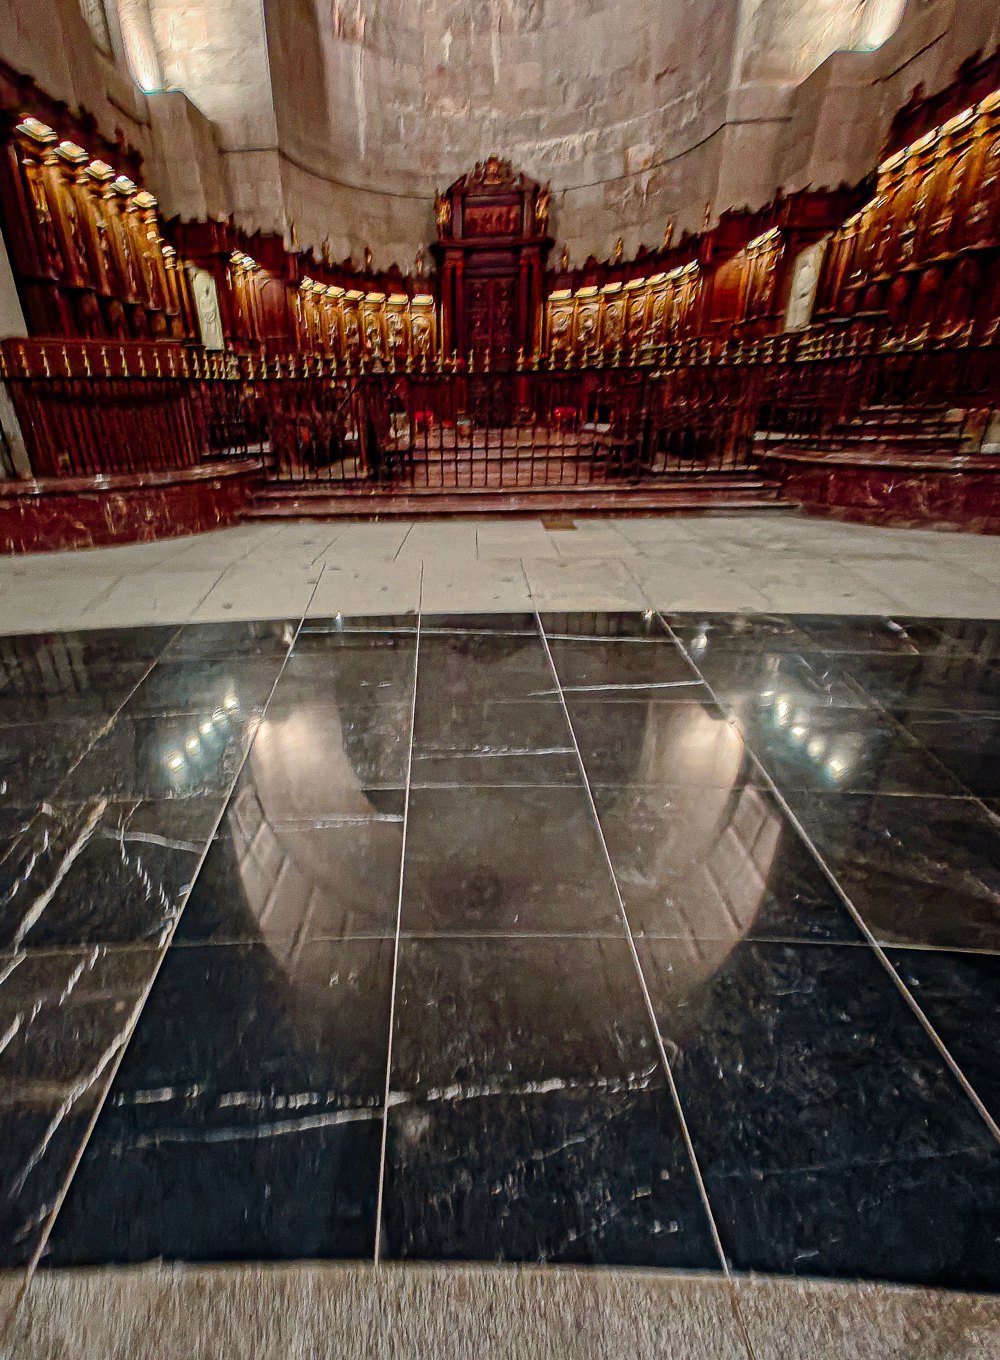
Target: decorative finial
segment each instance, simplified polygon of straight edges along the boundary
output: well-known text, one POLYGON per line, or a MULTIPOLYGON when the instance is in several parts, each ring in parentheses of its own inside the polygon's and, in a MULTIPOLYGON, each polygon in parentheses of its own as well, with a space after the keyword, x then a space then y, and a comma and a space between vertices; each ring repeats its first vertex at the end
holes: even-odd
POLYGON ((622 262, 624 250, 624 243, 623 239, 620 235, 615 241, 612 259, 612 264, 616 265, 622 262))

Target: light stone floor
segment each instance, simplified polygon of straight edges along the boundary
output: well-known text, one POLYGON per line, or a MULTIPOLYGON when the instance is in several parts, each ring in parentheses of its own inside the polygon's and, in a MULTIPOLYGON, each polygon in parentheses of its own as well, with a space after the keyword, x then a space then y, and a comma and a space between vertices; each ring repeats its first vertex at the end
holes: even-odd
POLYGON ((0 1274, 0 1309, 7 1303, 9 1322, 0 1324, 0 1358, 14 1360, 241 1360, 250 1355, 285 1360, 598 1360, 924 1360, 997 1360, 1000 1355, 1000 1300, 927 1290, 755 1277, 734 1280, 646 1271, 456 1266, 303 1265, 185 1267, 161 1266, 40 1272, 20 1309, 13 1306, 18 1281, 0 1274))
POLYGON ((973 617, 1000 617, 1000 539, 964 534, 873 528, 768 511, 755 513, 568 520, 565 528, 547 528, 540 519, 350 522, 340 521, 249 524, 208 534, 133 546, 0 558, 0 634, 297 615, 307 605, 311 615, 457 612, 608 610, 654 607, 663 610, 786 612, 973 617))

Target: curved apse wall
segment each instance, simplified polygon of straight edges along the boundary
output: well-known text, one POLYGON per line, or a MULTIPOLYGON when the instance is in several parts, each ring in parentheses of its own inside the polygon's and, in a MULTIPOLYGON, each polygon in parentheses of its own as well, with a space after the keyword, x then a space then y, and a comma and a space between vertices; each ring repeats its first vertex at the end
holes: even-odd
POLYGON ((374 243, 398 243, 400 251, 433 235, 430 196, 493 151, 540 179, 553 181, 555 229, 577 251, 610 249, 620 224, 642 223, 662 238, 661 200, 673 188, 691 196, 695 226, 711 188, 701 163, 685 166, 682 180, 659 162, 687 146, 697 146, 724 118, 730 76, 736 5, 727 0, 480 0, 371 0, 331 6, 328 0, 271 0, 266 11, 276 112, 289 194, 300 214, 299 235, 310 239, 350 184, 357 231, 374 243), (302 37, 309 32, 308 75, 301 75, 302 37))
POLYGON ((300 243, 319 247, 327 235, 337 258, 372 245, 376 264, 411 265, 417 248, 434 237, 432 193, 493 151, 553 186, 553 233, 578 263, 588 254, 606 255, 622 233, 627 253, 660 243, 668 217, 679 231, 699 227, 705 210, 766 202, 779 184, 792 188, 859 177, 873 162, 889 116, 929 67, 935 84, 945 84, 970 46, 952 56, 942 37, 961 23, 977 34, 997 24, 994 0, 117 0, 121 8, 148 5, 165 86, 183 91, 212 122, 223 155, 231 205, 244 225, 295 229, 300 243), (884 78, 883 51, 869 52, 889 37, 885 51, 903 76, 884 78), (837 150, 829 152, 830 128, 837 132, 837 150), (972 27, 955 15, 979 15, 972 27))
POLYGON ((717 210, 745 200, 758 204, 774 192, 774 152, 786 118, 788 91, 835 48, 852 46, 872 8, 901 0, 433 0, 265 0, 265 21, 284 203, 301 241, 318 244, 329 232, 335 256, 372 245, 377 261, 410 264, 417 245, 433 238, 432 193, 494 151, 553 187, 553 230, 575 259, 610 253, 619 232, 628 251, 661 242, 668 217, 679 231, 700 227, 707 203, 717 210), (717 203, 720 177, 732 198, 717 203))

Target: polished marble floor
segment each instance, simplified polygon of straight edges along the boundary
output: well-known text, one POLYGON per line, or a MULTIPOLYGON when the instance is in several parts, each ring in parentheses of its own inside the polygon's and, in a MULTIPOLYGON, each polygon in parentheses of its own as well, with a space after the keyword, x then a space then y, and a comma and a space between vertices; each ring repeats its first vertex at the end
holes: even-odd
POLYGON ((969 618, 635 611, 351 614, 9 635, 0 646, 0 1265, 327 1258, 609 1264, 731 1274, 762 1272, 1000 1290, 1000 623, 969 618))

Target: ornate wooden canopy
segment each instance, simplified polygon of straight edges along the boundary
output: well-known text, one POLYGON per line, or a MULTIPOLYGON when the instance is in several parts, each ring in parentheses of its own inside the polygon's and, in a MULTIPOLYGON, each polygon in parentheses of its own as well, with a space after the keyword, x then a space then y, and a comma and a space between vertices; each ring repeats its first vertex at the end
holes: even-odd
POLYGON ((536 348, 540 335, 544 266, 552 242, 548 234, 550 190, 513 168, 510 162, 491 155, 435 197, 438 241, 434 248, 442 268, 443 345, 480 366, 513 367, 519 349, 529 353, 536 348))

